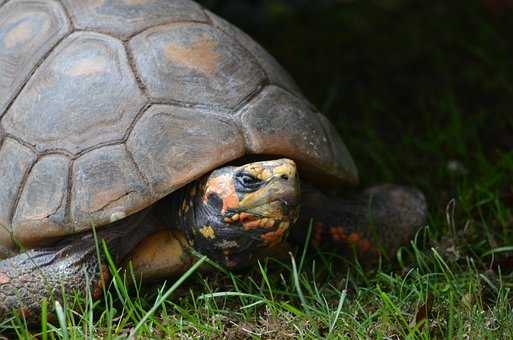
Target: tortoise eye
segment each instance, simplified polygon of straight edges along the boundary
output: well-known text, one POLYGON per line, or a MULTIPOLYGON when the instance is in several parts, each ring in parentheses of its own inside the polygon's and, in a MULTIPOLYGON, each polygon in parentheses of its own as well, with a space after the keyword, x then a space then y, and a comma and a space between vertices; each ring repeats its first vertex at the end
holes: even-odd
POLYGON ((245 192, 249 192, 257 190, 263 183, 263 181, 247 173, 242 172, 237 174, 235 179, 236 181, 236 187, 238 191, 245 192))

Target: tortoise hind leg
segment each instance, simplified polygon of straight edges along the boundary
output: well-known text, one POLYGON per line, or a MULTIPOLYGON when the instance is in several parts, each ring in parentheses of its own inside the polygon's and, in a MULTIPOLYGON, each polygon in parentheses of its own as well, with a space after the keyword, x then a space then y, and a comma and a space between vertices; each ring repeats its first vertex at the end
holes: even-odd
MULTIPOLYGON (((109 272, 106 266, 99 261, 94 234, 91 232, 72 236, 61 241, 55 246, 47 248, 30 250, 22 254, 0 261, 0 321, 13 311, 21 311, 30 322, 36 322, 40 315, 40 306, 43 299, 52 300, 62 300, 62 288, 66 295, 75 292, 83 293, 90 288, 94 298, 99 298, 102 292, 102 283, 109 278, 109 272)), ((97 232, 97 239, 106 242, 115 261, 120 261, 144 238, 155 231, 151 224, 147 224, 146 211, 104 228, 97 232)))
POLYGON ((310 241, 313 246, 325 248, 347 255, 351 254, 354 249, 363 260, 371 262, 381 254, 389 256, 393 256, 399 247, 408 243, 414 236, 417 230, 425 224, 427 217, 427 205, 424 196, 419 190, 409 187, 390 185, 383 185, 370 188, 359 195, 349 198, 341 198, 327 195, 307 184, 303 186, 302 197, 303 202, 300 219, 291 232, 291 239, 296 242, 304 243, 309 223, 313 220, 312 231, 310 241))

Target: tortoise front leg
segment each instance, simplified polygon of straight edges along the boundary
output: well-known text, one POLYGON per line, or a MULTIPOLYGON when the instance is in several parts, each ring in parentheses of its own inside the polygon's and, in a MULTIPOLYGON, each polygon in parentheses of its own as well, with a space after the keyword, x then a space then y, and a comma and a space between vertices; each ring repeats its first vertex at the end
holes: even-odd
MULTIPOLYGON (((99 298, 103 291, 102 286, 109 277, 109 271, 107 266, 99 260, 96 241, 93 232, 68 237, 52 247, 39 249, 34 249, 13 257, 0 261, 0 321, 13 311, 21 311, 29 322, 35 322, 39 319, 41 302, 45 299, 49 301, 58 300, 62 301, 63 294, 70 295, 75 292, 84 293, 89 288, 95 299, 99 298)), ((146 211, 111 225, 105 227, 97 232, 97 240, 104 240, 108 246, 114 261, 119 262, 144 238, 156 230, 146 217, 146 211)))
POLYGON ((191 249, 183 232, 178 230, 166 228, 166 230, 162 230, 145 238, 125 260, 125 267, 130 263, 136 277, 140 277, 145 280, 153 280, 177 276, 187 271, 193 264, 196 258, 192 253, 191 249))
POLYGON ((34 322, 39 318, 41 302, 45 299, 49 301, 54 299, 61 300, 61 289, 68 294, 76 291, 85 292, 88 284, 94 289, 94 295, 99 298, 101 291, 102 275, 108 276, 108 271, 105 266, 100 268, 95 249, 94 242, 86 239, 81 242, 77 240, 63 245, 45 249, 35 249, 7 259, 0 262, 0 320, 4 318, 11 312, 16 310, 21 312, 29 321, 34 322))
POLYGON ((309 224, 313 221, 310 241, 313 246, 332 250, 347 255, 351 254, 354 249, 362 259, 372 262, 380 253, 392 257, 399 247, 408 243, 413 237, 417 230, 425 224, 427 217, 427 205, 423 194, 417 189, 408 187, 392 185, 385 185, 373 187, 356 196, 349 198, 343 198, 327 195, 312 186, 305 184, 302 191, 302 205, 300 218, 291 232, 290 239, 301 244, 305 241, 309 224))

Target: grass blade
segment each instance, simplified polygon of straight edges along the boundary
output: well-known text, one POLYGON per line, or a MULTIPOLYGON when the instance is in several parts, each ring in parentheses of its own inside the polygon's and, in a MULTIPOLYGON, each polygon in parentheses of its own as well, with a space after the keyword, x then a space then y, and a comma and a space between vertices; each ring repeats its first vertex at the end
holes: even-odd
POLYGON ((186 272, 160 297, 157 300, 154 305, 144 316, 139 322, 131 333, 136 334, 139 330, 145 323, 156 311, 163 303, 164 301, 168 299, 171 294, 180 286, 206 261, 206 257, 204 256, 200 259, 186 272))
POLYGON ((55 309, 61 332, 62 336, 64 340, 68 340, 69 338, 66 322, 66 318, 65 313, 59 301, 55 301, 55 309))

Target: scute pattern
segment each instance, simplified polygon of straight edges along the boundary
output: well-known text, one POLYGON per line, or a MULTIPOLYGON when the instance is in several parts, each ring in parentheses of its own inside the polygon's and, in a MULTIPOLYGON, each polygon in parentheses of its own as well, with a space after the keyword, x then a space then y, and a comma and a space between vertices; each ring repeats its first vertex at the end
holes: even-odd
POLYGON ((69 10, 77 28, 82 29, 94 30, 107 33, 123 39, 127 39, 132 35, 145 29, 165 23, 178 22, 207 22, 206 16, 199 5, 189 0, 172 0, 174 1, 151 0, 63 0, 64 4, 69 10))
POLYGON ((67 195, 68 179, 68 172, 70 161, 67 157, 60 155, 50 155, 42 158, 35 164, 30 173, 24 186, 13 221, 14 237, 25 246, 29 246, 40 240, 42 237, 49 238, 61 236, 71 232, 65 228, 65 215, 67 195))
POLYGON ((34 68, 42 59, 71 29, 62 7, 56 1, 12 1, 0 9, 0 118, 9 104, 18 92, 32 72, 34 68))
POLYGON ((213 169, 219 166, 244 155, 244 140, 238 128, 232 124, 214 115, 194 109, 182 108, 163 105, 157 105, 151 107, 137 124, 128 141, 127 145, 139 167, 148 178, 159 198, 177 189, 213 169))
POLYGON ((0 191, 0 229, 3 229, 3 236, 0 232, 0 243, 4 244, 3 239, 12 232, 10 219, 17 200, 18 192, 27 171, 35 160, 35 154, 29 149, 15 141, 7 138, 3 143, 0 150, 0 188, 3 188, 0 191))
POLYGON ((73 170, 73 180, 71 206, 71 222, 75 231, 90 229, 91 223, 100 226, 113 222, 145 208, 152 200, 148 189, 139 174, 125 147, 121 145, 115 145, 94 150, 84 155, 75 162, 73 170))
POLYGON ((258 61, 265 71, 268 78, 271 83, 286 88, 286 89, 295 93, 301 93, 301 91, 293 79, 282 67, 275 58, 271 55, 254 40, 241 30, 218 16, 206 10, 206 12, 213 22, 214 26, 218 28, 235 39, 245 47, 258 61))
POLYGON ((6 131, 17 136, 34 145, 40 151, 63 149, 72 154, 76 154, 92 146, 118 139, 122 139, 137 114, 142 108, 146 101, 136 82, 135 76, 131 72, 123 45, 115 39, 96 33, 77 32, 73 34, 58 47, 41 66, 26 86, 4 118, 3 124, 6 131))
POLYGON ((190 23, 160 26, 146 31, 131 40, 130 45, 139 74, 144 82, 152 98, 165 101, 169 100, 188 103, 199 103, 230 108, 234 108, 256 89, 265 79, 265 74, 254 58, 236 41, 220 31, 206 24, 190 23))

